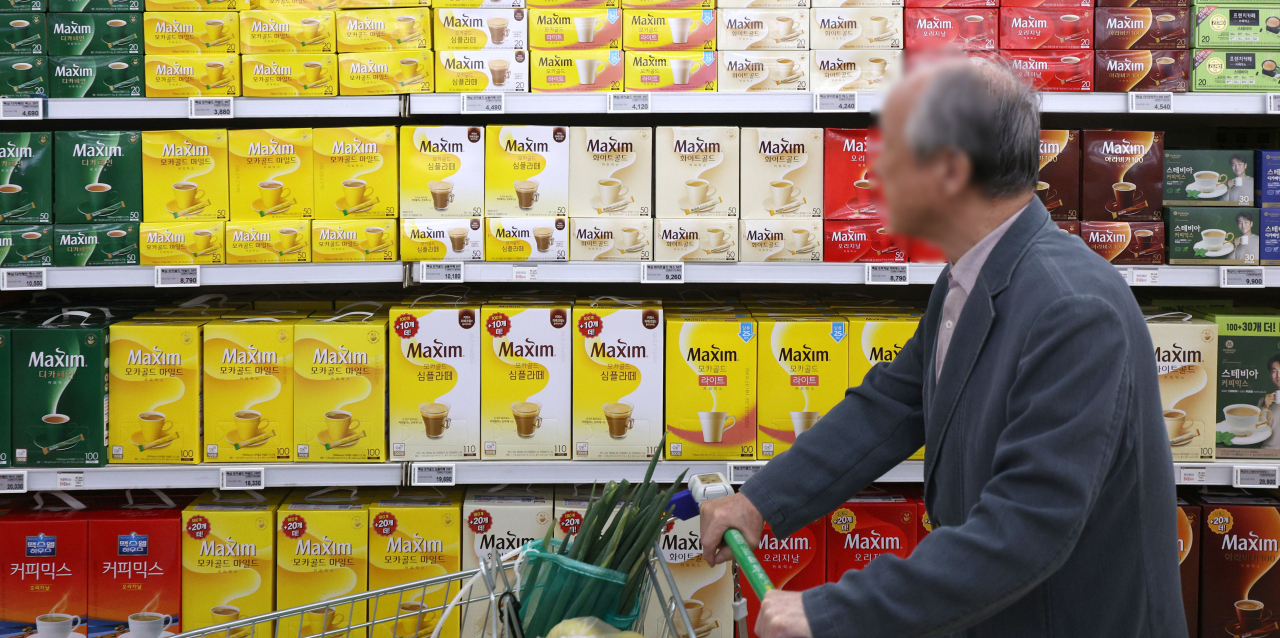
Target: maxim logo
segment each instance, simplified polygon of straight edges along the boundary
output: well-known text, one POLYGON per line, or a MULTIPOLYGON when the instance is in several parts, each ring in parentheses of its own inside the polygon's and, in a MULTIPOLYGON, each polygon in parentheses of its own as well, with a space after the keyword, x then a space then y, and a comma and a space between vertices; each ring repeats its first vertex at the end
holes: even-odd
POLYGON ((806 537, 795 536, 784 539, 779 539, 767 531, 762 537, 759 544, 759 549, 770 551, 805 551, 810 549, 809 539, 806 537))
POLYGON ((570 67, 574 65, 574 61, 571 59, 565 59, 558 56, 553 56, 549 58, 543 57, 539 57, 539 66, 555 68, 560 67, 570 67))
POLYGON ((833 231, 830 236, 830 241, 836 242, 841 241, 858 242, 867 241, 867 237, 866 233, 858 231, 833 231))
POLYGON ((380 73, 384 74, 389 72, 389 66, 385 64, 381 64, 370 61, 363 62, 355 61, 350 65, 350 73, 380 73))
POLYGON ((509 341, 505 341, 500 344, 498 354, 499 357, 512 357, 537 358, 554 357, 554 346, 537 344, 529 339, 525 339, 525 344, 513 344, 509 341))
POLYGON ((1014 68, 1022 70, 1047 70, 1049 66, 1048 62, 1040 60, 1030 60, 1014 59, 1011 61, 1014 68))
POLYGON ((1147 30, 1147 24, 1143 21, 1139 19, 1135 19, 1124 17, 1109 17, 1105 25, 1105 29, 1112 30, 1147 30))
POLYGON ((73 146, 73 155, 79 157, 119 157, 123 156, 123 151, 121 146, 108 146, 99 141, 92 144, 78 143, 73 146))
POLYGON ((63 23, 59 22, 54 24, 53 34, 58 35, 87 35, 92 33, 92 29, 90 25, 82 25, 74 23, 63 23))
POLYGON ((859 153, 866 151, 866 144, 864 140, 854 139, 849 139, 844 141, 843 146, 843 151, 859 153))
POLYGON ((130 350, 127 356, 127 365, 177 366, 182 364, 182 357, 181 353, 167 353, 158 348, 153 348, 154 353, 143 350, 130 350))
POLYGON ((0 237, 0 247, 10 247, 13 245, 13 241, 12 237, 0 237))
POLYGON ((1249 532, 1248 538, 1232 534, 1224 535, 1222 546, 1222 551, 1242 551, 1275 552, 1280 551, 1280 546, 1276 539, 1268 538, 1259 538, 1255 532, 1249 532))
POLYGON ((760 62, 746 62, 734 60, 727 60, 725 63, 725 69, 732 71, 765 71, 764 64, 760 62))
POLYGON ((661 235, 661 240, 669 242, 691 240, 698 240, 698 233, 695 231, 688 231, 682 229, 663 229, 661 235))
POLYGON ((598 139, 588 139, 586 145, 586 150, 591 153, 629 153, 634 151, 634 145, 629 142, 620 142, 611 136, 607 141, 598 139))
POLYGON ((367 352, 354 352, 350 351, 344 346, 339 346, 338 350, 334 351, 326 348, 320 348, 314 351, 313 364, 340 365, 365 365, 369 364, 367 352))
POLYGON ((165 144, 162 148, 162 157, 204 157, 209 156, 209 150, 208 146, 195 144, 188 140, 181 145, 169 144, 165 144))
POLYGON ((1042 139, 1039 146, 1039 153, 1042 155, 1055 155, 1061 152, 1061 145, 1055 142, 1049 142, 1042 139))
POLYGON ((612 239, 612 231, 604 231, 597 228, 588 229, 582 228, 578 228, 576 234, 576 238, 581 241, 595 241, 612 239))
POLYGON ((156 70, 157 75, 164 76, 190 76, 194 75, 194 67, 178 65, 169 65, 161 63, 157 65, 156 70))
POLYGON ((74 63, 69 66, 58 65, 55 69, 55 77, 91 77, 94 73, 92 69, 87 67, 82 67, 74 63))
POLYGON ((271 241, 271 234, 268 232, 263 232, 251 230, 245 231, 237 230, 233 232, 232 241, 271 241))
POLYGON ((545 142, 536 142, 526 137, 523 142, 515 139, 508 139, 504 145, 504 150, 514 152, 537 153, 546 153, 549 149, 549 145, 545 142))
POLYGON ((435 539, 425 539, 415 532, 412 539, 405 539, 397 537, 393 537, 387 540, 386 553, 413 553, 418 554, 436 552, 443 552, 443 544, 441 540, 435 539))
POLYGON ((661 543, 661 549, 665 551, 675 551, 702 552, 702 546, 699 535, 692 532, 690 532, 687 537, 683 537, 673 534, 667 534, 663 536, 661 543))
POLYGON ((451 142, 445 139, 438 140, 440 141, 423 140, 419 145, 418 150, 423 153, 460 153, 464 151, 463 144, 456 142, 451 142))
POLYGON ((631 64, 640 67, 668 67, 666 58, 650 58, 637 56, 631 59, 631 64))
POLYGON ((347 26, 349 30, 369 31, 385 29, 385 22, 381 20, 370 20, 350 19, 347 26))
POLYGON ((312 541, 304 538, 299 540, 295 548, 295 555, 304 556, 344 556, 353 554, 353 547, 351 543, 331 541, 328 536, 324 536, 320 541, 312 541))
MULTIPOLYGON (((846 61, 839 59, 834 60, 823 60, 818 63, 818 69, 825 71, 851 71, 856 70, 856 63, 852 61, 846 61)), ((863 147, 863 144, 855 140, 845 140, 844 145, 847 152, 850 144, 856 144, 863 147)))
POLYGON ((802 344, 801 349, 785 348, 780 349, 777 358, 779 362, 829 362, 829 352, 825 350, 816 350, 807 345, 802 344))
POLYGON ((950 20, 931 20, 927 18, 918 18, 916 29, 949 29, 954 27, 950 20))
POLYGON ((31 352, 28 367, 35 368, 55 368, 86 367, 87 363, 84 355, 70 355, 60 348, 56 348, 53 354, 42 352, 31 352))
POLYGON ((472 60, 468 58, 458 58, 445 58, 443 64, 446 69, 453 70, 484 70, 485 66, 484 62, 480 60, 472 60))
POLYGON ((357 235, 356 231, 324 228, 319 231, 319 239, 324 240, 357 240, 357 235))
POLYGON ((749 230, 745 233, 747 241, 754 242, 781 241, 785 238, 782 232, 773 232, 766 230, 749 230))
POLYGON ((844 549, 871 550, 901 550, 901 539, 895 536, 889 537, 881 535, 878 531, 872 530, 869 535, 864 536, 858 533, 854 533, 846 536, 844 544, 844 549))
POLYGON ((1040 18, 1028 18, 1014 17, 1011 22, 1013 28, 1046 29, 1050 26, 1047 20, 1040 18))
POLYGON ((198 552, 200 556, 227 557, 257 557, 257 547, 252 543, 238 543, 228 536, 224 543, 211 540, 202 541, 198 552))
POLYGON ((286 22, 277 22, 273 20, 265 21, 255 20, 251 27, 251 31, 257 33, 289 33, 289 24, 286 22))
POLYGON ((730 18, 725 20, 725 26, 730 29, 761 30, 765 29, 764 21, 758 20, 740 19, 730 18))
POLYGON ((493 534, 485 534, 481 536, 480 547, 481 550, 497 550, 503 552, 514 550, 522 547, 527 543, 538 540, 532 537, 518 537, 512 532, 508 531, 505 537, 500 537, 493 534))
POLYGON ((66 246, 95 245, 99 242, 96 234, 88 235, 80 232, 75 234, 65 234, 60 237, 59 241, 59 245, 66 246))
POLYGON ((1157 362, 1166 363, 1202 363, 1202 353, 1198 350, 1187 350, 1175 343, 1172 345, 1172 349, 1166 349, 1158 347, 1155 348, 1155 354, 1157 362))
POLYGON ((283 66, 272 63, 263 64, 261 63, 256 63, 253 69, 253 75, 262 76, 292 76, 292 70, 290 66, 283 66))
POLYGON ((1118 142, 1108 140, 1102 144, 1102 153, 1112 155, 1123 155, 1138 156, 1146 154, 1148 147, 1141 144, 1135 144, 1122 140, 1118 142))
POLYGON ((666 18, 641 15, 631 15, 631 24, 634 26, 663 26, 667 24, 666 18))
POLYGON ((870 349, 868 359, 873 362, 892 362, 901 351, 902 346, 898 344, 894 344, 889 347, 879 346, 875 346, 870 349))
POLYGON ((275 156, 284 155, 295 155, 295 145, 288 143, 280 143, 273 139, 269 139, 266 143, 256 142, 250 143, 248 150, 248 154, 252 156, 261 155, 275 156))
POLYGON ((721 152, 721 145, 717 142, 708 142, 699 137, 693 140, 683 139, 678 139, 674 141, 674 152, 683 154, 704 153, 717 153, 721 152))
POLYGON ((759 153, 765 155, 792 154, 805 154, 805 146, 801 143, 793 143, 781 138, 780 142, 776 142, 765 140, 761 140, 758 148, 759 153))
POLYGON ((1107 71, 1132 72, 1146 72, 1147 68, 1144 63, 1124 60, 1118 60, 1113 58, 1108 60, 1105 69, 1107 71))
POLYGON ((0 158, 11 159, 33 158, 33 148, 26 146, 18 146, 12 142, 8 142, 5 147, 0 147, 0 158))
POLYGON ((432 344, 424 345, 415 341, 409 343, 407 350, 407 356, 411 358, 429 358, 433 359, 450 358, 460 358, 464 356, 463 348, 459 345, 446 345, 438 340, 433 340, 432 344))
POLYGON ((248 364, 278 364, 277 353, 273 351, 259 351, 253 346, 249 346, 248 350, 244 350, 236 348, 231 348, 225 349, 221 361, 223 363, 248 364))
POLYGON ((1092 243, 1118 243, 1127 244, 1129 239, 1126 235, 1119 233, 1114 233, 1107 231, 1090 231, 1087 238, 1087 242, 1092 243))
POLYGON ((163 34, 170 33, 194 33, 193 25, 185 24, 178 24, 162 21, 158 21, 155 26, 155 33, 159 33, 163 34))
POLYGON ((420 230, 416 228, 412 228, 409 232, 409 237, 413 239, 433 239, 442 240, 446 238, 446 233, 442 230, 420 230))
POLYGON ((463 16, 446 15, 441 17, 442 24, 447 28, 471 28, 482 29, 484 26, 484 18, 474 18, 463 16))
POLYGON ((495 236, 502 239, 519 239, 524 238, 526 239, 530 237, 530 233, 528 230, 518 229, 508 229, 501 227, 497 227, 494 232, 495 236))
POLYGON ((536 18, 536 23, 539 25, 556 26, 566 26, 571 24, 572 19, 569 17, 565 17, 554 15, 548 16, 540 13, 536 18))
POLYGON ((594 358, 599 357, 622 358, 628 358, 641 359, 647 357, 647 350, 645 346, 635 346, 629 345, 620 340, 617 340, 617 345, 609 345, 597 340, 592 346, 590 356, 594 358))
MULTIPOLYGON (((855 20, 841 17, 834 18, 823 18, 818 21, 818 29, 855 29, 857 25, 855 20)), ((934 27, 920 26, 920 22, 928 23, 932 21, 925 20, 918 21, 918 28, 940 28, 934 27)), ((947 26, 951 23, 946 22, 947 26)))
POLYGON ((733 350, 723 350, 711 343, 709 350, 704 350, 699 347, 692 347, 687 350, 686 355, 686 360, 690 362, 738 362, 738 353, 733 350))

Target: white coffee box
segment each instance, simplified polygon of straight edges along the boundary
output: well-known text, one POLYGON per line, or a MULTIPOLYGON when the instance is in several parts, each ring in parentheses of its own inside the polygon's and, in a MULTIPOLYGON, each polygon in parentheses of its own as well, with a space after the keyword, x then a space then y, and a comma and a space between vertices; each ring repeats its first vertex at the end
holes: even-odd
POLYGON ((655 219, 655 261, 662 262, 684 261, 689 262, 737 262, 739 253, 738 232, 740 221, 732 218, 712 219, 691 218, 687 219, 655 219))
MULTIPOLYGON (((531 541, 544 539, 548 529, 553 523, 553 491, 551 486, 513 486, 496 488, 476 486, 469 487, 463 504, 462 549, 462 570, 474 569, 480 566, 479 556, 484 556, 491 562, 531 541)), ((488 635, 489 604, 487 600, 473 605, 467 612, 460 633, 461 638, 481 638, 488 635)), ((509 572, 507 577, 514 578, 509 572)))
POLYGON ((789 9, 775 8, 734 8, 719 10, 717 39, 719 51, 772 50, 809 50, 810 37, 807 32, 809 28, 809 10, 796 8, 789 9))
POLYGON ((588 217, 584 218, 570 218, 569 261, 651 261, 653 257, 653 220, 648 218, 637 218, 588 217))
POLYGON ((718 218, 737 218, 739 214, 739 176, 740 132, 738 127, 685 127, 659 126, 656 133, 655 152, 655 203, 656 217, 675 219, 718 218))
POLYGON ((895 7, 816 8, 810 11, 811 50, 833 49, 902 49, 904 41, 903 28, 903 10, 895 7))
POLYGON ((400 207, 402 219, 481 218, 484 212, 485 128, 480 126, 405 126, 400 128, 400 207))
POLYGON ((899 50, 819 50, 810 52, 810 83, 814 92, 869 91, 883 89, 893 84, 903 73, 903 51, 899 50))
POLYGON ((569 186, 569 215, 573 217, 611 217, 650 218, 653 212, 652 187, 654 131, 648 127, 570 127, 569 186))
POLYGON ((822 262, 823 232, 821 219, 799 219, 778 218, 774 219, 741 219, 741 262, 822 262))
MULTIPOLYGON (((709 568, 704 558, 699 519, 694 517, 684 521, 676 519, 669 529, 665 530, 659 541, 659 550, 669 565, 673 577, 689 611, 697 638, 735 638, 733 615, 734 579, 731 563, 725 562, 709 568)), ((651 592, 645 619, 645 636, 660 636, 666 623, 662 605, 651 592)), ((744 591, 744 596, 754 595, 744 591)))
POLYGON ((808 52, 746 51, 725 51, 720 53, 720 65, 718 77, 719 92, 798 91, 809 91, 810 87, 808 52))
POLYGON ((824 133, 822 128, 763 128, 747 127, 741 131, 742 145, 741 176, 742 219, 769 219, 778 217, 822 219, 823 215, 823 171, 824 133))

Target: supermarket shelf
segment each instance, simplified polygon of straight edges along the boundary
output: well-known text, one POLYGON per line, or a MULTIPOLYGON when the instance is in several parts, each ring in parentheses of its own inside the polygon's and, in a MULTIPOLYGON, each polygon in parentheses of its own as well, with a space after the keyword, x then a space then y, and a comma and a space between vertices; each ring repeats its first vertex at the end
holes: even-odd
MULTIPOLYGON (((329 117, 395 117, 401 114, 401 96, 347 96, 320 98, 235 98, 234 113, 237 118, 329 117)), ((182 98, 57 98, 48 100, 45 116, 49 119, 133 119, 188 118, 188 100, 182 98)))
MULTIPOLYGON (((854 284, 865 283, 865 263, 743 263, 685 263, 685 283, 787 283, 854 284)), ((464 280, 468 282, 509 282, 514 280, 513 269, 537 267, 537 282, 640 282, 641 265, 636 262, 629 263, 569 262, 555 263, 521 262, 469 262, 464 265, 464 280)), ((911 264, 909 272, 910 283, 933 284, 941 272, 942 266, 934 264, 911 264)), ((414 282, 419 282, 418 269, 412 268, 414 282)))
MULTIPOLYGON (((145 489, 208 488, 219 487, 220 467, 234 468, 238 465, 202 465, 177 466, 113 465, 103 468, 56 468, 27 469, 28 491, 66 489, 145 489)), ((264 468, 264 480, 267 487, 326 486, 336 485, 387 486, 401 485, 403 477, 403 463, 363 464, 319 464, 293 463, 251 466, 264 468)))
MULTIPOLYGON (((455 465, 455 483, 461 484, 538 483, 577 483, 626 479, 633 482, 643 479, 648 463, 641 461, 482 461, 478 462, 460 462, 455 465)), ((729 465, 762 467, 767 461, 660 461, 655 467, 654 480, 661 482, 673 482, 683 470, 688 470, 686 477, 704 473, 718 472, 728 475, 729 465)), ((921 482, 923 475, 922 461, 905 461, 881 478, 880 482, 921 482)))
MULTIPOLYGON (((383 263, 317 263, 201 266, 201 282, 203 286, 228 285, 331 284, 402 282, 404 278, 403 265, 399 262, 383 263)), ((72 267, 50 268, 46 270, 49 289, 64 288, 142 287, 154 286, 156 268, 149 266, 113 266, 109 267, 72 267)))

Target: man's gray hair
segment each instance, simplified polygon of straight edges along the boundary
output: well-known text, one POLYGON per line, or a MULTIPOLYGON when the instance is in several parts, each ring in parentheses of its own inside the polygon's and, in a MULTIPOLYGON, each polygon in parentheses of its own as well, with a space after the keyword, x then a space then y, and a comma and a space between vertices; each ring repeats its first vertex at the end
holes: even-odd
POLYGON ((1039 110, 1036 95, 1007 66, 976 58, 946 62, 931 70, 932 79, 922 93, 906 124, 906 135, 916 159, 926 159, 947 147, 969 156, 972 166, 972 182, 990 197, 999 198, 1029 192, 1036 182, 1039 168, 1039 110))

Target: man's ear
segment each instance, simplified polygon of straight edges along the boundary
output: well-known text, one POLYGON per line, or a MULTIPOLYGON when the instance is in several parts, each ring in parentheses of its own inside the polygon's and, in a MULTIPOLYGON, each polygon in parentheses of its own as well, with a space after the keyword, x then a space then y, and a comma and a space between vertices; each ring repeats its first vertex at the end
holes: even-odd
POLYGON ((972 163, 968 156, 953 149, 942 149, 935 158, 937 171, 936 178, 943 194, 949 197, 956 197, 970 185, 972 177, 972 163))

